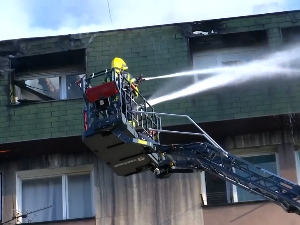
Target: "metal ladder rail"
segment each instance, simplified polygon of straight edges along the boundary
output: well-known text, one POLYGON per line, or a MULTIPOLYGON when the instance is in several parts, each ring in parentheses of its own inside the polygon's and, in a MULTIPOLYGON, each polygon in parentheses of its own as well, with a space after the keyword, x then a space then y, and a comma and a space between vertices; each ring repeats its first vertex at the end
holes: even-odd
POLYGON ((148 114, 152 114, 170 116, 179 117, 183 117, 187 119, 203 133, 184 132, 178 131, 163 130, 161 129, 155 129, 149 128, 149 130, 151 130, 159 132, 172 133, 185 134, 194 135, 203 136, 212 144, 216 147, 220 149, 226 157, 228 154, 228 152, 224 150, 221 146, 219 146, 217 142, 216 142, 194 121, 191 117, 187 115, 177 114, 166 113, 154 112, 137 111, 133 111, 137 113, 148 114))
MULTIPOLYGON (((167 116, 180 117, 186 118, 203 133, 184 132, 178 131, 173 131, 160 129, 153 129, 149 128, 149 130, 154 130, 158 132, 171 133, 183 134, 194 135, 202 136, 204 137, 213 145, 219 150, 220 150, 223 155, 227 158, 230 154, 226 151, 220 146, 194 121, 190 116, 181 114, 162 113, 160 112, 154 112, 134 111, 138 113, 150 114, 163 115, 167 116)), ((264 173, 269 174, 272 178, 284 183, 288 185, 295 186, 296 184, 271 172, 264 169, 258 166, 253 164, 252 166, 261 171, 264 173)), ((249 162, 235 156, 231 156, 233 157, 237 160, 247 165, 249 162)))
POLYGON ((208 148, 211 152, 202 151, 203 156, 199 157, 195 155, 194 159, 198 158, 202 164, 206 164, 207 169, 211 172, 229 181, 233 184, 249 191, 260 195, 267 199, 271 200, 278 203, 284 203, 289 202, 293 207, 297 207, 300 213, 300 186, 295 184, 288 186, 281 183, 285 183, 282 178, 278 179, 271 179, 274 177, 265 177, 257 173, 249 167, 254 165, 248 162, 244 164, 243 160, 229 153, 229 158, 224 159, 222 160, 223 155, 212 146, 208 148), (249 175, 249 176, 244 177, 235 173, 232 169, 228 168, 234 168, 245 173, 249 175), (210 158, 211 153, 215 153, 221 158, 217 159, 216 157, 210 158), (257 178, 254 180, 250 178, 257 178))
MULTIPOLYGON (((157 146, 160 148, 160 152, 164 152, 173 156, 175 155, 186 159, 181 159, 175 163, 176 167, 186 169, 192 169, 198 171, 205 171, 211 173, 232 184, 245 190, 263 197, 282 206, 285 205, 284 209, 293 210, 297 208, 296 213, 300 214, 300 186, 296 185, 296 184, 288 186, 284 185, 282 179, 272 179, 272 177, 265 177, 251 169, 254 165, 248 162, 245 164, 237 157, 228 153, 229 157, 225 157, 220 150, 211 144, 205 143, 199 143, 186 144, 176 144, 171 147, 167 145, 157 146), (244 176, 233 171, 233 169, 237 169, 238 171, 246 173, 249 176, 244 176)), ((173 169, 170 169, 171 174, 173 169)))
MULTIPOLYGON (((141 117, 141 126, 144 131, 145 132, 153 138, 153 134, 149 134, 148 130, 150 131, 148 124, 150 123, 151 127, 155 126, 157 128, 161 128, 161 124, 160 117, 159 119, 154 111, 154 109, 146 99, 138 90, 133 90, 138 93, 139 98, 142 99, 142 103, 138 105, 137 109, 140 109, 141 105, 143 105, 145 109, 150 108, 151 111, 145 111, 149 113, 143 113, 144 116, 145 114, 145 118, 141 117), (150 113, 153 116, 149 116, 150 113)), ((125 98, 128 97, 124 90, 123 91, 124 85, 124 81, 129 87, 130 91, 132 91, 131 82, 125 77, 121 78, 123 79, 123 82, 120 82, 120 75, 119 78, 119 82, 121 85, 120 91, 121 95, 124 95, 125 93, 125 98)), ((128 111, 127 106, 126 107, 126 116, 128 112, 129 113, 138 113, 139 111, 134 110, 128 111)), ((139 121, 136 119, 139 117, 131 115, 137 123, 138 125, 139 121)), ((159 134, 158 136, 158 144, 159 142, 159 134)), ((130 105, 132 100, 133 99, 130 99, 130 105)), ((135 103, 137 103, 136 100, 135 103)))

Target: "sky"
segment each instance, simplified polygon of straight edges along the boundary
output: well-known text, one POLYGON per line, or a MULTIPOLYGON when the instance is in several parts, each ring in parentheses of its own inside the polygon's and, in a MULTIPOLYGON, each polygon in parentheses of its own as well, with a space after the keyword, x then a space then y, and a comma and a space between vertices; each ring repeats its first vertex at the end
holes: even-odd
POLYGON ((201 0, 123 0, 0 0, 1 15, 0 20, 0 40, 15 39, 33 37, 38 37, 100 31, 109 30, 165 24, 180 22, 196 21, 249 15, 258 13, 258 11, 254 11, 254 6, 276 2, 278 7, 269 7, 269 11, 263 10, 259 13, 264 13, 278 11, 295 10, 300 9, 300 0, 212 0, 207 1, 201 0))

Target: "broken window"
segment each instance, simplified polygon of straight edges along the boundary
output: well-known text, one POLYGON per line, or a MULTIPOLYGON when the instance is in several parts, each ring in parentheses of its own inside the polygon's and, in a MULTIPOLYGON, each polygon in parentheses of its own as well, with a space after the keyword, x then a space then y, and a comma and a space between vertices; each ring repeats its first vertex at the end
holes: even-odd
POLYGON ((12 79, 12 83, 14 86, 14 94, 15 104, 33 102, 54 100, 67 99, 81 98, 82 94, 75 82, 85 75, 85 60, 84 50, 74 50, 72 51, 58 53, 54 53, 37 56, 31 56, 14 59, 12 62, 12 66, 15 70, 12 79))

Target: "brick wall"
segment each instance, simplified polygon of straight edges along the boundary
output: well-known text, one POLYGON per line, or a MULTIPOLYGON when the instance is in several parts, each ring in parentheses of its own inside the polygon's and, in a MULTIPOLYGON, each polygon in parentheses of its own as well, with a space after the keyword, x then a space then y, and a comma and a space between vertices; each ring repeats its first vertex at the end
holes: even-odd
MULTIPOLYGON (((69 44, 66 37, 58 37, 44 38, 32 40, 24 40, 21 44, 24 48, 27 55, 32 55, 59 51, 76 48, 86 47, 87 51, 87 68, 89 74, 110 67, 110 63, 113 57, 118 56, 123 58, 129 66, 131 73, 135 76, 142 74, 145 76, 153 76, 187 70, 189 66, 187 42, 185 38, 181 36, 176 26, 167 26, 165 27, 153 27, 133 30, 105 32, 81 36, 81 41, 69 44)), ((2 105, 1 110, 0 143, 59 137, 81 135, 83 127, 82 122, 82 110, 83 102, 80 98, 79 100, 57 101, 48 102, 23 106, 13 106, 7 107, 2 105)), ((149 95, 161 82, 149 81, 140 88, 143 95, 149 95)), ((7 104, 2 102, 7 99, 6 91, 8 75, 6 78, 1 80, 1 104, 7 104)))
MULTIPOLYGON (((19 43, 24 54, 31 55, 85 47, 87 51, 87 69, 89 73, 109 67, 111 59, 116 56, 123 57, 128 64, 131 72, 135 75, 153 76, 188 70, 190 64, 188 54, 187 42, 176 26, 165 26, 161 27, 152 27, 120 31, 102 32, 90 34, 80 35, 78 40, 69 41, 69 36, 61 37, 53 37, 23 40, 19 43)), ((260 86, 251 87, 246 90, 226 90, 222 89, 222 93, 208 94, 201 96, 171 101, 156 106, 157 111, 185 114, 189 114, 198 122, 229 119, 280 113, 295 112, 300 110, 297 100, 298 84, 293 84, 288 88, 283 89, 280 85, 272 87, 268 90, 260 86)), ((0 130, 0 143, 55 137, 59 137, 75 135, 80 135, 82 131, 82 100, 55 101, 25 106, 6 107, 8 90, 7 83, 8 75, 0 79, 0 101, 1 105, 0 130)), ((223 33, 247 31, 261 29, 267 29, 270 49, 276 50, 282 45, 280 28, 299 25, 300 21, 292 23, 291 16, 287 15, 267 15, 258 17, 230 19, 224 20, 219 24, 223 33)), ((150 95, 160 86, 172 81, 169 80, 157 80, 155 81, 148 81, 142 84, 141 90, 144 95, 150 95)), ((187 121, 174 118, 165 119, 163 125, 173 125, 187 123, 187 121)), ((170 83, 174 90, 184 85, 185 79, 175 83, 170 83)), ((1 67, 7 67, 7 61, 1 60, 1 67)))
POLYGON ((8 135, 14 135, 14 132, 10 133, 10 130, 14 128, 6 129, 8 128, 6 128, 9 123, 9 115, 6 111, 5 105, 7 104, 8 100, 8 93, 7 70, 9 67, 9 63, 8 59, 1 57, 0 58, 0 132, 0 143, 5 142, 6 142, 6 136, 7 136, 4 132, 5 130, 8 135))
MULTIPOLYGON (((248 84, 238 85, 231 87, 227 87, 206 92, 192 97, 195 101, 182 104, 173 104, 171 100, 165 109, 175 113, 187 114, 193 118, 196 122, 205 122, 253 117, 282 114, 295 113, 300 111, 300 82, 294 79, 290 81, 281 81, 278 79, 264 82, 256 82, 248 84)), ((227 19, 222 21, 219 25, 222 33, 233 33, 260 30, 266 30, 268 39, 267 46, 270 52, 280 50, 283 46, 282 39, 281 28, 296 26, 300 26, 300 13, 289 14, 265 15, 255 17, 227 19), (294 22, 291 21, 294 16, 294 22)), ((186 122, 186 120, 174 120, 170 122, 174 125, 186 122)))

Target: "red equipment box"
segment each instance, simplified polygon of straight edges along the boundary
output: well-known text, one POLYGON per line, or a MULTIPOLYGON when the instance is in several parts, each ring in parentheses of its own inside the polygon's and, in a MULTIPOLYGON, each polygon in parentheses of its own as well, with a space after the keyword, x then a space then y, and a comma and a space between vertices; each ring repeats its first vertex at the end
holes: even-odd
POLYGON ((115 82, 113 81, 111 82, 106 83, 87 89, 86 90, 86 95, 88 102, 92 103, 98 100, 100 99, 98 98, 105 98, 113 96, 117 94, 118 94, 118 89, 115 82))

